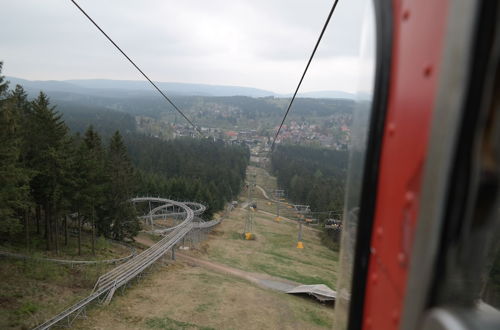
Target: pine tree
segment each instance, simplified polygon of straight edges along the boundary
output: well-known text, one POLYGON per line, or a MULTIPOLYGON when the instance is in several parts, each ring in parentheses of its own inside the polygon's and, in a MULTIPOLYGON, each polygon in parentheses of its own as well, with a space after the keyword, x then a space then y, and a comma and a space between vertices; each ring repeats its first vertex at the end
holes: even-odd
POLYGON ((29 117, 30 127, 30 138, 29 142, 30 148, 26 155, 28 165, 34 171, 34 175, 30 183, 32 193, 36 203, 40 205, 44 212, 45 222, 45 231, 47 246, 48 251, 54 246, 58 251, 58 221, 65 197, 64 192, 64 187, 67 183, 67 178, 69 163, 68 152, 69 138, 67 134, 68 130, 60 115, 55 111, 55 107, 51 107, 49 100, 45 94, 40 92, 39 97, 32 102, 32 111, 29 117))
POLYGON ((6 96, 9 86, 9 84, 1 74, 3 66, 3 62, 0 61, 0 102, 2 102, 5 100, 6 96))
MULTIPOLYGON (((4 77, 0 75, 0 175, 0 232, 6 233, 11 235, 20 231, 22 227, 21 225, 19 212, 26 209, 28 205, 28 196, 27 175, 20 162, 20 154, 21 140, 19 132, 19 117, 13 104, 12 99, 7 95, 8 83, 4 81, 4 77)), ((0 74, 1 74, 2 63, 0 61, 0 74)))
POLYGON ((78 255, 82 254, 81 244, 82 242, 83 212, 84 206, 87 201, 84 190, 88 183, 87 180, 87 165, 85 161, 86 148, 79 134, 76 134, 72 140, 72 147, 70 150, 71 153, 69 159, 71 159, 68 169, 69 174, 72 178, 71 184, 67 187, 68 191, 68 195, 71 205, 71 209, 76 215, 78 233, 77 242, 78 255))
MULTIPOLYGON (((9 103, 13 108, 18 123, 19 151, 20 151, 19 158, 19 163, 24 176, 24 184, 23 182, 24 189, 23 194, 24 198, 24 206, 22 211, 24 220, 26 247, 28 251, 30 248, 30 235, 29 220, 31 216, 31 211, 33 204, 31 196, 29 193, 29 181, 34 173, 29 168, 26 159, 26 150, 28 150, 28 141, 30 134, 28 122, 31 109, 27 94, 20 85, 16 85, 15 89, 10 92, 9 98, 10 102, 9 103)), ((39 216, 37 219, 37 232, 39 232, 39 216)))
POLYGON ((132 239, 138 233, 139 225, 132 203, 130 201, 136 188, 134 169, 128 157, 126 148, 118 130, 111 138, 107 159, 106 170, 107 177, 106 198, 103 207, 103 216, 101 220, 102 224, 106 224, 110 226, 104 226, 108 235, 111 235, 114 239, 121 240, 125 238, 132 239))
POLYGON ((85 211, 87 219, 90 219, 92 231, 92 253, 95 254, 95 240, 96 218, 96 209, 104 207, 103 195, 105 186, 104 160, 104 151, 102 145, 101 138, 91 125, 87 130, 83 141, 84 147, 84 156, 87 169, 86 174, 86 181, 87 183, 82 192, 86 199, 85 211))

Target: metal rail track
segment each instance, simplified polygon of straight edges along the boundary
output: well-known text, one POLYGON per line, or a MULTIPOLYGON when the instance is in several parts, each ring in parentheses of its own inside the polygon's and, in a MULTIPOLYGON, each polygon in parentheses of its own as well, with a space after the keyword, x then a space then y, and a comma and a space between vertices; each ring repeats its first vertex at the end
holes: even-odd
MULTIPOLYGON (((48 329, 53 326, 66 319, 68 320, 68 324, 70 324, 70 316, 76 313, 75 318, 84 310, 86 306, 104 296, 104 303, 109 303, 116 289, 120 288, 141 273, 164 255, 167 251, 171 249, 187 234, 193 229, 193 221, 195 213, 190 207, 183 203, 161 198, 155 198, 143 197, 133 199, 134 202, 145 201, 155 201, 175 205, 183 209, 185 214, 185 219, 172 231, 162 239, 148 249, 103 275, 99 278, 91 294, 47 321, 37 326, 35 329, 48 329)), ((199 203, 187 203, 194 205, 199 203)))
POLYGON ((213 220, 204 222, 194 222, 193 224, 193 228, 210 228, 220 223, 222 219, 217 219, 213 220))
MULTIPOLYGON (((179 216, 183 216, 187 213, 185 211, 179 212, 166 212, 158 213, 159 211, 163 211, 175 205, 167 203, 156 207, 151 210, 147 215, 139 216, 138 219, 150 219, 163 218, 167 216, 172 217, 179 216)), ((202 204, 193 202, 182 202, 187 206, 192 209, 195 215, 200 215, 206 211, 206 206, 202 204)), ((134 203, 135 202, 140 200, 133 199, 134 203)))

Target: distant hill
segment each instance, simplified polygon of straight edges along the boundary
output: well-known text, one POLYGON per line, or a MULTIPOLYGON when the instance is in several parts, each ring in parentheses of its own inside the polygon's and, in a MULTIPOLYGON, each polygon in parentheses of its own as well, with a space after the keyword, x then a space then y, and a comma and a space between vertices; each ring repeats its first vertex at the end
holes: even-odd
MULTIPOLYGON (((327 99, 325 98, 342 99, 353 99, 357 96, 355 94, 341 91, 312 91, 314 92, 310 92, 298 93, 298 96, 304 98, 320 98, 327 99)), ((290 97, 294 94, 288 94, 286 95, 279 95, 282 97, 290 97)))
MULTIPOLYGON (((32 81, 8 76, 11 89, 17 84, 21 84, 33 99, 42 90, 49 96, 51 104, 56 106, 57 111, 63 114, 66 122, 72 130, 82 132, 91 123, 99 132, 111 132, 118 129, 123 132, 134 132, 138 121, 143 127, 155 126, 155 129, 168 122, 174 124, 183 122, 170 105, 154 90, 144 82, 136 81, 92 80, 52 81, 32 81)), ((206 127, 214 127, 226 129, 270 129, 279 123, 289 102, 289 97, 271 95, 260 97, 239 95, 225 96, 188 95, 196 91, 207 93, 245 93, 256 95, 266 91, 241 87, 161 83, 161 88, 168 86, 179 86, 185 94, 176 94, 171 91, 175 88, 169 88, 168 94, 179 108, 198 125, 206 127)), ((349 118, 354 109, 356 102, 348 93, 325 91, 314 93, 308 93, 308 96, 330 96, 335 98, 300 97, 296 99, 292 111, 288 117, 289 121, 305 121, 309 124, 321 124, 333 118, 349 118)))
MULTIPOLYGON (((42 90, 49 94, 58 93, 67 93, 91 96, 128 97, 126 96, 146 96, 155 93, 149 83, 145 81, 119 80, 99 79, 87 79, 56 81, 54 80, 43 81, 39 80, 30 80, 14 77, 6 77, 11 82, 12 88, 16 84, 20 84, 31 94, 36 94, 42 90)), ((220 97, 233 96, 266 97, 270 96, 279 97, 290 97, 292 94, 279 94, 266 90, 248 87, 184 83, 162 82, 156 82, 157 86, 170 95, 185 96, 205 96, 220 97)), ((311 92, 299 93, 299 97, 314 98, 328 98, 353 99, 355 95, 350 93, 339 91, 315 91, 311 92)))
MULTIPOLYGON (((171 94, 179 95, 212 96, 239 96, 260 97, 273 96, 273 92, 255 88, 235 86, 229 86, 200 84, 178 83, 166 82, 155 82, 159 88, 171 94)), ((67 82, 81 87, 95 89, 101 89, 146 91, 148 92, 152 90, 152 86, 146 81, 115 80, 99 79, 92 79, 90 80, 68 80, 67 82)))

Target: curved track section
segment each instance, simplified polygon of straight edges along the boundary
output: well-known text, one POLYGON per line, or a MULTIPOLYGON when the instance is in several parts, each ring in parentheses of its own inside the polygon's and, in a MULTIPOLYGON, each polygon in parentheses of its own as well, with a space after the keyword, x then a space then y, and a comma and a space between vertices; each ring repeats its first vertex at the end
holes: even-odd
MULTIPOLYGON (((144 202, 164 203, 150 210, 149 214, 137 217, 142 220, 149 221, 149 224, 153 225, 155 219, 163 219, 167 217, 178 217, 187 215, 185 209, 179 212, 179 208, 177 204, 171 203, 167 199, 152 197, 139 197, 131 200, 133 203, 144 202)), ((177 202, 191 209, 194 215, 198 216, 205 212, 207 207, 203 204, 195 202, 177 202)), ((183 226, 182 222, 174 226, 168 227, 160 225, 160 228, 157 228, 148 232, 159 235, 163 235, 176 229, 183 226)), ((206 227, 202 227, 195 225, 195 228, 207 228, 212 227, 209 225, 203 225, 206 227)), ((214 222, 212 226, 218 224, 214 222)), ((201 219, 199 221, 204 222, 201 219)))
POLYGON ((220 223, 222 219, 218 218, 220 219, 215 219, 210 221, 200 222, 194 222, 193 224, 193 228, 210 228, 220 223))
MULTIPOLYGON (((179 208, 185 216, 182 222, 170 230, 171 232, 155 244, 141 253, 113 269, 100 277, 95 285, 92 293, 87 297, 35 328, 36 329, 47 329, 57 324, 63 320, 68 320, 69 325, 71 315, 75 318, 84 310, 86 306, 95 301, 101 299, 105 304, 109 302, 113 296, 115 290, 123 286, 140 274, 171 249, 189 233, 194 227, 193 221, 195 214, 193 210, 185 203, 178 202, 167 199, 151 197, 140 197, 130 200, 133 202, 147 202, 152 201, 164 204, 170 204, 179 208)), ((190 205, 195 205, 198 203, 187 203, 190 205)))
MULTIPOLYGON (((152 209, 148 214, 138 217, 143 220, 152 219, 163 218, 167 216, 172 217, 179 216, 183 216, 187 213, 184 211, 179 212, 175 210, 169 210, 167 209, 175 207, 175 204, 166 203, 152 209)), ((181 202, 185 205, 192 209, 194 214, 198 216, 205 212, 207 207, 201 203, 193 202, 181 202)), ((141 202, 145 201, 144 198, 134 198, 131 202, 141 202)), ((150 202, 160 202, 158 198, 153 198, 146 201, 150 202)))

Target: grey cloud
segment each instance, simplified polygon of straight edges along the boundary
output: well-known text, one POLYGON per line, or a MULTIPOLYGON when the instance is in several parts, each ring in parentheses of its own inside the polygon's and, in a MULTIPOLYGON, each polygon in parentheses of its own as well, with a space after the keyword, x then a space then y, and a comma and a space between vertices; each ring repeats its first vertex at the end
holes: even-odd
MULTIPOLYGON (((156 80, 168 81, 247 85, 287 93, 299 77, 318 35, 332 3, 328 0, 223 0, 199 1, 191 0, 175 1, 151 0, 147 1, 117 0, 79 0, 80 5, 156 80)), ((7 0, 2 3, 2 22, 5 30, 0 36, 0 60, 5 61, 4 74, 31 79, 107 78, 118 79, 141 79, 137 74, 68 0, 7 0)), ((324 75, 335 76, 336 65, 329 65, 336 58, 354 57, 358 55, 363 13, 361 4, 367 0, 341 0, 318 52, 316 64, 325 63, 324 75)), ((312 81, 305 85, 316 90, 341 89, 346 85, 332 78, 330 84, 325 77, 312 81)))

